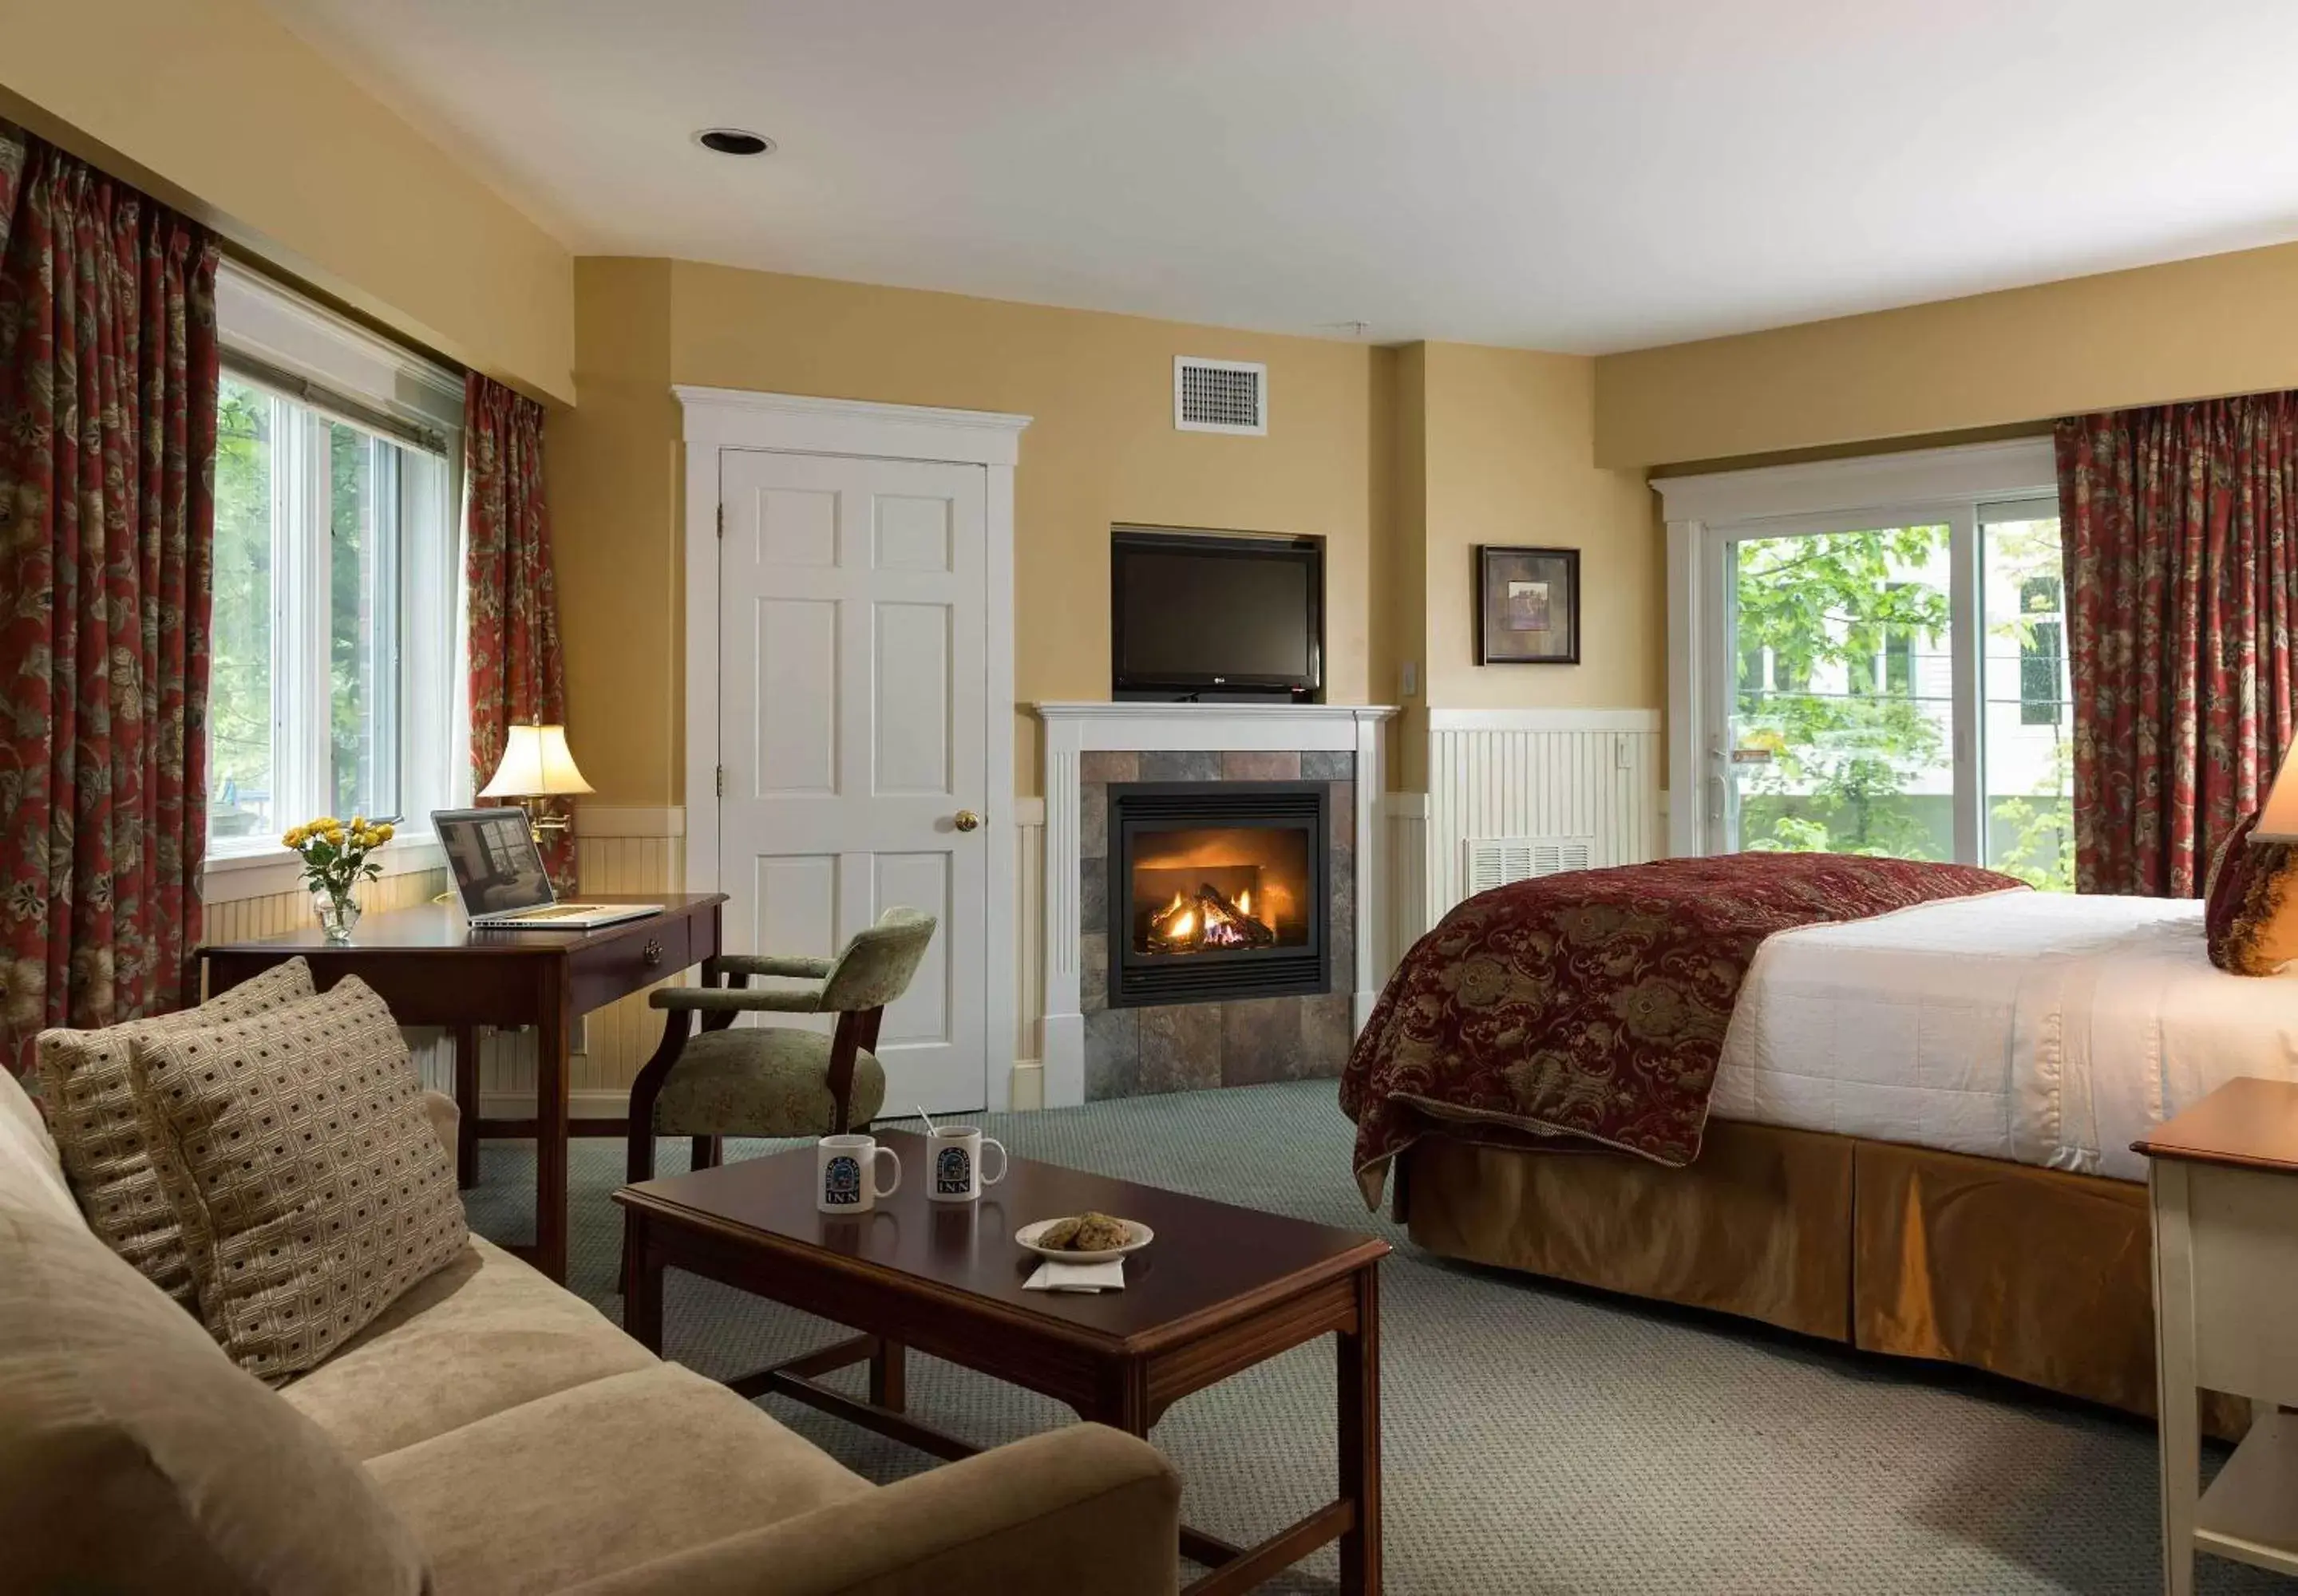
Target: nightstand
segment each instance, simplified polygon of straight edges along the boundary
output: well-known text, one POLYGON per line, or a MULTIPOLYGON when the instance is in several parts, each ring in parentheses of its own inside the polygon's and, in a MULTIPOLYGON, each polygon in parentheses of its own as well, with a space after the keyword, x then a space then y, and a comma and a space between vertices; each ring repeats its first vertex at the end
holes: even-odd
POLYGON ((2153 1216, 2165 1591, 2175 1596, 2192 1592, 2196 1549, 2298 1576, 2298 1415, 2281 1412, 2281 1404, 2298 1404, 2298 1085, 2244 1077, 2222 1087, 2132 1146, 2149 1157, 2153 1216), (2206 1492, 2199 1494, 2198 1387, 2253 1400, 2253 1427, 2206 1492))

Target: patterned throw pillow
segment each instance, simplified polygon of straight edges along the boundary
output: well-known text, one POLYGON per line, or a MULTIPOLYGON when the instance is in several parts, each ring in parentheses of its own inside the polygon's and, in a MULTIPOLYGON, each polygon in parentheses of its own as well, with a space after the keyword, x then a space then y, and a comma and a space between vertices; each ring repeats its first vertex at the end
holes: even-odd
POLYGON ((2215 853, 2205 889, 2205 927, 2209 957, 2215 967, 2236 975, 2262 976, 2277 975, 2298 955, 2298 849, 2283 843, 2253 843, 2251 839, 2260 817, 2255 813, 2246 818, 2215 853))
POLYGON ((306 960, 296 957, 191 1009, 94 1031, 49 1030, 37 1042, 37 1065, 45 1112, 74 1195, 90 1228, 117 1253, 187 1309, 197 1311, 179 1227, 152 1170, 130 1073, 131 1041, 138 1034, 210 1026, 251 1017, 311 996, 314 983, 306 960))
POLYGON ((137 1036, 132 1061, 157 1176, 179 1222, 201 1309, 211 1331, 241 1366, 273 1383, 314 1367, 416 1282, 459 1255, 467 1236, 452 1163, 422 1105, 420 1080, 389 1008, 361 980, 348 976, 328 993, 228 1025, 137 1036))

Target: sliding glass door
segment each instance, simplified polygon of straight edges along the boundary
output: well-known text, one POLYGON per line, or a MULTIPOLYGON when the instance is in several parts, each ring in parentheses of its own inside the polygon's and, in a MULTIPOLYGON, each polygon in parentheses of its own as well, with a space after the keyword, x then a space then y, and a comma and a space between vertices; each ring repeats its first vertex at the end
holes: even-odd
POLYGON ((1892 516, 1812 516, 1738 527, 1721 542, 1715 649, 1703 673, 1715 695, 1707 711, 1724 734, 1711 747, 1710 847, 1722 851, 1820 851, 1992 864, 2047 887, 2071 887, 2070 724, 2055 503, 2035 499, 1892 516))

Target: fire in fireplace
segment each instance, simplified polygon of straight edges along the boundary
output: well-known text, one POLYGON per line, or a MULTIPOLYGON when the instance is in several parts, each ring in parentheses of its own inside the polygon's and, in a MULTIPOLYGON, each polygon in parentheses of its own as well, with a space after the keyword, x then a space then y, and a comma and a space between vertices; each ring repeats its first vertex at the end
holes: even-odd
POLYGON ((1325 786, 1315 783, 1201 783, 1121 786, 1112 788, 1112 1000, 1118 1003, 1168 1002, 1327 989, 1325 786))

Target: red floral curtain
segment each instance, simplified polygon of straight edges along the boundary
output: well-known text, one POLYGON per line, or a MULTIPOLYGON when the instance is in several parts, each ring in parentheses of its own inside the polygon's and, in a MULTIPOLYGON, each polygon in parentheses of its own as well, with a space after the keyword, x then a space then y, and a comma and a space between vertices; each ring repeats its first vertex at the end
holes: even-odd
POLYGON ((2263 797, 2294 736, 2292 625, 2298 585, 2298 394, 2282 392, 2062 419, 2056 428, 2075 725, 2074 809, 2079 892, 2170 896, 2199 895, 2213 849, 2263 797))
POLYGON ((38 140, 0 124, 0 1015, 11 1063, 25 1063, 31 1036, 45 1025, 97 1026, 180 1006, 197 995, 192 956, 200 940, 218 358, 214 310, 215 243, 202 228, 38 140))
MULTIPOLYGON (((474 790, 486 784, 502 757, 509 724, 529 720, 564 723, 564 672, 558 628, 543 476, 543 407, 475 372, 467 377, 465 426, 467 499, 469 716, 474 790)), ((562 890, 574 885, 572 829, 550 835, 542 846, 547 868, 562 890)))

